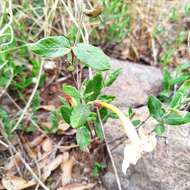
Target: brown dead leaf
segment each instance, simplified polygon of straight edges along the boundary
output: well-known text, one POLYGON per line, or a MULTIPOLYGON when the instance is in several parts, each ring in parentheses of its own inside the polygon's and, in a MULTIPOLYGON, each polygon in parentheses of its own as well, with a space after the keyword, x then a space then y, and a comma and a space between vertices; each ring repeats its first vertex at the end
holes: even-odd
POLYGON ((60 146, 58 147, 61 152, 64 152, 74 148, 76 148, 80 146, 76 144, 70 144, 72 145, 64 146, 60 146))
POLYGON ((16 170, 17 172, 17 167, 20 167, 22 163, 21 159, 20 158, 20 153, 16 153, 15 155, 10 158, 10 161, 9 159, 7 163, 4 168, 4 169, 10 173, 11 171, 11 173, 15 173, 16 170))
POLYGON ((70 183, 70 182, 72 178, 72 169, 74 165, 75 161, 74 157, 69 158, 71 159, 67 159, 64 161, 63 162, 61 165, 62 173, 62 184, 63 186, 69 183, 70 183))
POLYGON ((49 138, 45 138, 47 139, 43 140, 42 144, 42 148, 44 152, 48 152, 52 151, 53 147, 53 141, 49 138))
POLYGON ((59 155, 49 163, 48 164, 47 166, 43 168, 43 174, 42 174, 44 182, 51 174, 52 172, 53 171, 61 165, 64 160, 64 155, 62 154, 63 155, 59 155))
POLYGON ((59 190, 84 190, 91 189, 97 184, 93 183, 85 184, 75 183, 77 184, 73 184, 67 185, 63 187, 56 189, 59 190))
POLYGON ((69 124, 68 124, 63 120, 62 119, 59 123, 59 128, 58 126, 59 132, 60 134, 64 134, 70 127, 69 124))
POLYGON ((37 184, 36 183, 34 180, 27 181, 24 179, 20 177, 14 176, 5 176, 4 178, 3 176, 2 183, 3 185, 6 190, 20 190, 28 188, 33 186, 37 184))
POLYGON ((28 139, 21 135, 20 137, 23 143, 23 146, 25 150, 26 151, 28 156, 32 159, 35 159, 37 156, 37 152, 31 147, 30 146, 28 139))
POLYGON ((52 111, 56 109, 57 108, 53 105, 42 105, 38 108, 46 111, 52 111))
POLYGON ((45 137, 45 135, 43 134, 39 136, 38 136, 34 139, 32 139, 34 140, 30 142, 30 147, 35 147, 41 143, 45 137))

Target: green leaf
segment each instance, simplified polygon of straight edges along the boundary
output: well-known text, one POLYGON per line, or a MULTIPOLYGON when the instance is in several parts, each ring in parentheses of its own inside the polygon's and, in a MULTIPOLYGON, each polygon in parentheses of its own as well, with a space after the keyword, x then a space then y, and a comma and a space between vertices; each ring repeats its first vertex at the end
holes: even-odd
POLYGON ((0 121, 1 119, 4 123, 5 120, 6 122, 9 117, 8 113, 7 112, 4 108, 0 107, 0 121))
POLYGON ((133 110, 131 106, 128 108, 128 112, 127 116, 131 119, 135 116, 135 112, 133 110))
POLYGON ((79 43, 73 49, 73 51, 75 55, 81 62, 82 63, 89 67, 96 69, 101 71, 110 69, 110 61, 109 59, 100 48, 95 47, 89 44, 79 43))
POLYGON ((182 125, 190 122, 190 115, 189 111, 186 115, 184 115, 178 112, 172 111, 163 118, 164 119, 164 123, 168 124, 169 125, 182 125))
POLYGON ((89 129, 85 126, 81 126, 83 127, 78 128, 76 133, 76 137, 77 143, 80 147, 81 151, 82 150, 86 149, 91 142, 91 135, 89 129))
POLYGON ((111 103, 116 97, 112 95, 100 95, 99 100, 105 101, 106 102, 111 103))
POLYGON ((90 115, 90 110, 88 105, 79 105, 77 106, 73 109, 73 110, 71 114, 70 121, 73 128, 77 128, 85 124, 87 120, 89 115, 90 115))
POLYGON ((179 84, 182 83, 190 78, 190 75, 183 75, 181 76, 180 76, 174 79, 171 83, 173 85, 179 84))
POLYGON ((72 110, 70 107, 66 106, 62 106, 60 110, 63 118, 65 122, 68 122, 66 123, 70 124, 70 118, 72 110))
POLYGON ((93 79, 88 81, 86 84, 86 86, 84 94, 86 95, 90 94, 90 95, 86 97, 86 101, 88 102, 89 101, 95 100, 98 96, 100 93, 103 86, 103 78, 102 74, 96 74, 93 78, 93 79))
POLYGON ((69 40, 64 36, 51 36, 42 39, 35 43, 31 44, 30 45, 31 48, 33 52, 45 58, 54 58, 63 56, 67 54, 71 51, 71 45, 69 40))
POLYGON ((101 122, 97 121, 95 127, 95 131, 98 138, 102 140, 104 139, 102 128, 101 129, 100 123, 101 122))
POLYGON ((133 120, 132 123, 136 128, 141 122, 140 120, 136 119, 137 120, 133 120))
POLYGON ((164 70, 164 77, 163 82, 164 90, 170 90, 171 89, 171 85, 172 77, 169 71, 168 70, 164 70))
POLYGON ((158 124, 154 130, 155 131, 157 135, 162 135, 165 131, 165 126, 162 124, 158 124))
POLYGON ((32 102, 31 106, 33 111, 34 112, 38 110, 40 106, 41 100, 40 93, 39 92, 35 92, 37 93, 35 94, 33 99, 32 102))
POLYGON ((190 86, 190 80, 188 80, 183 83, 183 84, 177 91, 173 97, 171 101, 170 106, 173 108, 179 108, 183 103, 187 97, 189 92, 190 86))
POLYGON ((105 167, 106 169, 106 165, 104 164, 100 164, 102 163, 95 162, 95 164, 92 171, 92 176, 94 177, 98 177, 101 172, 102 172, 105 167))
POLYGON ((49 129, 46 130, 50 133, 56 133, 59 127, 59 123, 61 118, 60 111, 59 110, 55 110, 53 111, 52 111, 51 115, 51 119, 52 127, 49 129))
POLYGON ((80 93, 74 86, 68 85, 65 84, 63 87, 63 91, 67 94, 72 97, 76 100, 77 104, 80 104, 80 93))
POLYGON ((148 100, 148 108, 150 113, 152 117, 159 121, 160 121, 160 120, 164 114, 165 113, 163 109, 162 110, 162 105, 160 101, 154 96, 150 96, 148 100))
POLYGON ((111 86, 113 83, 118 77, 122 72, 122 69, 120 68, 118 69, 117 69, 109 75, 109 79, 105 82, 105 86, 111 86))

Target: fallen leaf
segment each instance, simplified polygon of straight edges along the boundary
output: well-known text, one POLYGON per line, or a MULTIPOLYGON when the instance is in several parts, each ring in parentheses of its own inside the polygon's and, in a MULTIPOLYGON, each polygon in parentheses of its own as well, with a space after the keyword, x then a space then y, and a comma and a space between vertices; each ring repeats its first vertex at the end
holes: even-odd
POLYGON ((2 182, 3 185, 6 190, 20 190, 28 188, 33 186, 36 185, 36 182, 33 180, 28 181, 20 177, 14 176, 10 176, 6 175, 8 176, 3 177, 2 182))
POLYGON ((43 140, 42 144, 42 148, 44 152, 50 152, 53 148, 53 141, 49 138, 47 138, 43 140))
POLYGON ((29 143, 30 147, 35 147, 40 144, 41 144, 41 143, 45 137, 45 135, 43 134, 39 136, 38 136, 32 141, 29 143))
POLYGON ((64 161, 63 162, 61 165, 62 173, 62 184, 63 186, 69 183, 70 183, 70 182, 72 178, 72 169, 75 162, 75 161, 74 157, 69 158, 71 159, 67 159, 64 161))
POLYGON ((59 123, 58 129, 60 134, 64 134, 70 127, 69 123, 68 125, 64 120, 61 120, 59 123))
POLYGON ((41 109, 42 109, 46 111, 52 111, 56 109, 57 108, 53 105, 42 105, 38 108, 41 109))
POLYGON ((49 163, 48 164, 48 165, 43 168, 43 174, 42 174, 44 182, 51 174, 52 172, 53 171, 61 165, 64 160, 64 154, 60 155, 59 155, 49 163))
POLYGON ((17 167, 20 167, 22 163, 22 162, 20 158, 20 153, 17 152, 15 155, 10 158, 10 161, 9 159, 6 165, 5 163, 4 169, 10 173, 10 171, 12 175, 13 174, 17 171, 17 167))
POLYGON ((64 146, 60 146, 58 147, 61 152, 64 152, 70 150, 70 149, 79 147, 79 145, 75 144, 71 144, 73 145, 64 146))
POLYGON ((59 190, 84 190, 91 189, 97 184, 93 183, 85 184, 75 183, 77 184, 73 184, 67 185, 63 187, 56 189, 59 190))

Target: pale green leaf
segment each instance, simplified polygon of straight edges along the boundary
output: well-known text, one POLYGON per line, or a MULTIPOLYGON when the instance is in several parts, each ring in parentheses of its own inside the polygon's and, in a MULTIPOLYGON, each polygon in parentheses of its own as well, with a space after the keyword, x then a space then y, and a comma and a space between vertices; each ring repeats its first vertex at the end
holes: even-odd
POLYGON ((62 36, 52 36, 41 39, 35 43, 31 44, 30 45, 30 46, 33 52, 45 58, 54 58, 63 56, 69 53, 71 47, 70 42, 66 37, 62 36))
POLYGON ((81 62, 82 63, 89 67, 93 68, 97 70, 106 70, 110 69, 110 59, 104 53, 101 49, 96 47, 89 44, 79 43, 73 49, 73 51, 75 55, 81 62))

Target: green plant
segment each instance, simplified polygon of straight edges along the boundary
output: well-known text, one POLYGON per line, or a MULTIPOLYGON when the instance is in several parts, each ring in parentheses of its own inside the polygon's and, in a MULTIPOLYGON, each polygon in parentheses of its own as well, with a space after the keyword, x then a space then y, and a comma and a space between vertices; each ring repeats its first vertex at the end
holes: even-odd
MULTIPOLYGON (((102 39, 101 40, 104 42, 109 42, 113 41, 117 42, 122 40, 127 34, 130 30, 131 17, 129 13, 129 7, 127 3, 126 3, 122 0, 121 1, 115 0, 101 0, 101 2, 104 7, 104 9, 101 15, 101 21, 100 25, 95 28, 92 32, 92 36, 93 40, 97 41, 97 37, 102 39)), ((92 18, 91 21, 92 22, 97 18, 92 18)))

